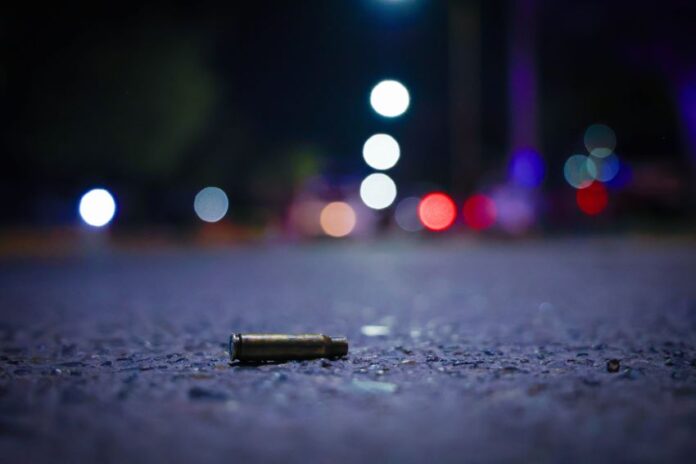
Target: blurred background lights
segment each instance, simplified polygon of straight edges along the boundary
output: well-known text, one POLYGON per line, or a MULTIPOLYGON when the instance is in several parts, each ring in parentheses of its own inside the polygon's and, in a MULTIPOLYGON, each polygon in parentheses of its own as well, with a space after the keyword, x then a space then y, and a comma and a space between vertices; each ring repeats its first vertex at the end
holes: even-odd
POLYGON ((351 237, 365 237, 370 236, 375 233, 380 224, 380 213, 366 206, 359 196, 359 192, 354 192, 353 190, 352 195, 347 196, 343 201, 347 203, 353 210, 355 214, 355 225, 353 229, 350 233, 351 237))
POLYGON ((588 187, 593 181, 597 174, 596 167, 593 161, 588 156, 577 154, 569 157, 564 164, 564 176, 567 182, 576 189, 580 189, 588 187))
POLYGON ((97 188, 89 191, 82 196, 79 203, 79 213, 83 221, 87 224, 94 227, 100 227, 104 226, 110 222, 114 216, 116 211, 116 204, 112 195, 106 189, 97 188))
POLYGON ((619 160, 618 163, 619 165, 617 174, 611 179, 605 182, 607 188, 611 190, 621 190, 628 186, 631 183, 633 175, 631 166, 623 160, 619 160))
POLYGON ((492 197, 495 204, 497 215, 497 223, 501 229, 508 233, 515 235, 524 233, 533 226, 536 219, 536 209, 534 199, 529 190, 516 188, 502 187, 493 192, 492 197))
POLYGON ((596 168, 595 179, 604 182, 608 182, 615 178, 619 171, 620 167, 620 163, 617 155, 613 153, 608 156, 603 158, 594 158, 592 160, 596 168))
POLYGON ((344 237, 350 234, 355 227, 356 221, 356 215, 352 207, 348 204, 344 202, 331 202, 322 209, 320 216, 320 223, 323 230, 326 234, 332 237, 344 237))
POLYGON ((456 217, 456 206, 453 200, 447 194, 437 192, 431 193, 423 197, 418 207, 418 215, 423 225, 428 229, 434 231, 442 231, 447 229, 453 224, 456 217))
POLYGON ((613 152, 616 146, 616 136, 613 130, 605 124, 595 124, 588 127, 585 132, 584 139, 584 143, 587 150, 591 155, 600 158, 608 156, 613 152))
POLYGON ((313 236, 320 235, 323 231, 320 224, 320 214, 326 203, 312 197, 298 198, 290 205, 288 213, 288 226, 292 232, 304 236, 313 236))
POLYGON ((466 200, 463 210, 464 220, 469 227, 475 230, 483 230, 489 228, 495 223, 497 214, 495 202, 490 198, 481 194, 475 194, 466 200))
POLYGON ((538 187, 543 181, 545 174, 545 164, 541 155, 536 151, 530 148, 516 150, 511 156, 508 167, 508 172, 509 180, 516 185, 524 187, 538 187))
POLYGON ((214 223, 222 219, 228 211, 228 200, 227 196, 223 190, 217 187, 206 187, 199 192, 195 197, 194 202, 194 208, 195 212, 202 221, 214 223))
POLYGON ((400 155, 400 148, 398 142, 390 135, 381 133, 373 135, 367 140, 363 146, 363 156, 366 163, 372 168, 378 170, 385 170, 389 169, 395 165, 399 159, 400 155))
POLYGON ((379 210, 389 207, 395 200, 397 193, 396 185, 392 179, 385 174, 379 173, 375 173, 367 176, 362 182, 360 188, 360 196, 365 205, 373 209, 379 210))
POLYGON ((374 110, 379 114, 385 117, 397 117, 404 113, 407 109, 410 103, 410 98, 409 93, 405 86, 399 82, 394 80, 383 80, 372 89, 370 96, 370 103, 374 110))
POLYGON ((398 226, 405 231, 410 232, 415 232, 421 230, 423 227, 418 215, 418 210, 420 199, 416 197, 408 197, 401 200, 397 205, 394 218, 398 226))
POLYGON ((596 215, 602 212, 608 206, 608 196, 606 188, 601 182, 594 182, 586 188, 576 191, 576 201, 579 208, 582 212, 588 215, 596 215))

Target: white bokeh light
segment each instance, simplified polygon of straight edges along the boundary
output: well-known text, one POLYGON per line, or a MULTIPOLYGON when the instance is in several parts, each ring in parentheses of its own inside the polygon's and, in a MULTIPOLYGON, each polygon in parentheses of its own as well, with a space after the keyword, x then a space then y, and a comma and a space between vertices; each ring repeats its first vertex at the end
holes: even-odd
POLYGON ((360 188, 360 196, 364 204, 370 208, 378 210, 386 208, 392 204, 396 198, 397 192, 396 186, 393 180, 387 175, 380 173, 375 173, 366 177, 362 182, 360 188))
POLYGON ((401 115, 408 109, 410 102, 410 98, 409 93, 405 86, 399 82, 394 80, 384 80, 377 84, 372 90, 370 96, 370 103, 374 110, 379 114, 385 117, 396 117, 401 115))
POLYGON ((586 129, 584 137, 584 141, 587 151, 593 156, 597 158, 603 158, 608 156, 614 151, 617 142, 616 135, 613 129, 604 124, 593 124, 586 129))
POLYGON ((82 196, 79 203, 79 213, 83 221, 87 224, 94 227, 100 227, 104 226, 110 222, 114 216, 116 211, 116 204, 112 195, 106 189, 97 188, 89 191, 82 196))
POLYGON ((206 222, 216 222, 223 218, 227 212, 229 203, 227 196, 223 190, 217 187, 206 187, 197 194, 194 200, 194 211, 200 219, 206 222))
POLYGON ((400 148, 398 143, 391 135, 380 133, 372 135, 363 146, 363 157, 366 163, 372 168, 378 170, 386 170, 395 166, 399 159, 400 155, 400 148))
POLYGON ((577 189, 582 189, 591 185, 596 176, 597 172, 596 165, 590 157, 580 154, 576 154, 569 157, 564 164, 564 176, 567 182, 573 187, 577 189))

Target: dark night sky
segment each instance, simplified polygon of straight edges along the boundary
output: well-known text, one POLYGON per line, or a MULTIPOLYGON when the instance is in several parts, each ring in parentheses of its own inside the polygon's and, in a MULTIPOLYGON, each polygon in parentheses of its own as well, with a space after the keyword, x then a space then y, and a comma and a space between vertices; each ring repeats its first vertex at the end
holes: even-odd
MULTIPOLYGON (((277 170, 276 179, 286 175, 293 151, 309 150, 317 155, 324 172, 336 176, 357 176, 368 172, 359 153, 366 137, 381 130, 395 135, 402 147, 402 161, 392 174, 404 185, 416 187, 422 182, 448 187, 450 165, 448 79, 448 2, 413 0, 398 2, 374 0, 297 2, 269 1, 232 2, 223 6, 212 2, 182 3, 177 6, 76 5, 48 11, 13 11, 0 20, 3 60, 0 71, 2 149, 5 167, 0 174, 3 197, 23 189, 31 192, 2 203, 8 215, 2 221, 36 219, 25 207, 43 203, 42 198, 70 198, 94 182, 119 185, 146 199, 165 189, 184 195, 203 184, 223 183, 238 197, 254 203, 254 180, 263 169, 277 170), (368 106, 369 89, 387 76, 401 80, 411 91, 412 105, 405 116, 392 121, 377 117, 368 106)), ((621 135, 619 148, 637 160, 660 156, 679 164, 687 163, 669 80, 694 66, 693 27, 696 9, 687 2, 539 2, 538 55, 542 136, 540 148, 553 166, 581 147, 582 130, 596 121, 608 122, 621 135)), ((495 171, 505 160, 507 123, 506 66, 510 2, 482 2, 482 117, 484 168, 495 171)))

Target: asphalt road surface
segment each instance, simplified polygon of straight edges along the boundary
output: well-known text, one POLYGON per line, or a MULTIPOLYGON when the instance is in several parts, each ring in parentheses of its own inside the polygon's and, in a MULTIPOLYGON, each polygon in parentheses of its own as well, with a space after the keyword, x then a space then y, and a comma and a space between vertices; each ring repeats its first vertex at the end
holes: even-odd
POLYGON ((380 463, 525 461, 530 462, 625 462, 692 461, 696 450, 696 252, 693 242, 666 242, 619 238, 584 240, 562 239, 519 243, 430 241, 422 242, 326 243, 295 246, 253 246, 233 249, 108 252, 69 258, 1 260, 0 269, 0 460, 4 463, 83 462, 115 463, 244 462, 380 463), (345 359, 250 366, 229 363, 226 340, 230 332, 322 333, 348 336, 351 350, 345 359))

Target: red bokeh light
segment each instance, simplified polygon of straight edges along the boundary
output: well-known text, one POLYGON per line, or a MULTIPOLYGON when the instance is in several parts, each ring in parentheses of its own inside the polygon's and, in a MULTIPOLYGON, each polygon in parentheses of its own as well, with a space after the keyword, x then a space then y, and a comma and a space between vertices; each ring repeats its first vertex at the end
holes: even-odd
POLYGON ((483 230, 489 228, 495 223, 497 213, 495 203, 491 198, 481 194, 476 194, 467 199, 463 209, 464 219, 468 226, 475 230, 483 230))
POLYGON ((418 216, 423 225, 429 230, 440 231, 447 229, 453 224, 456 216, 456 206, 453 200, 447 195, 443 193, 430 193, 423 197, 420 202, 418 208, 418 216))
POLYGON ((580 210, 587 215, 596 215, 602 212, 608 206, 608 197, 607 190, 603 183, 599 182, 594 182, 586 188, 582 189, 576 191, 576 201, 580 210))

